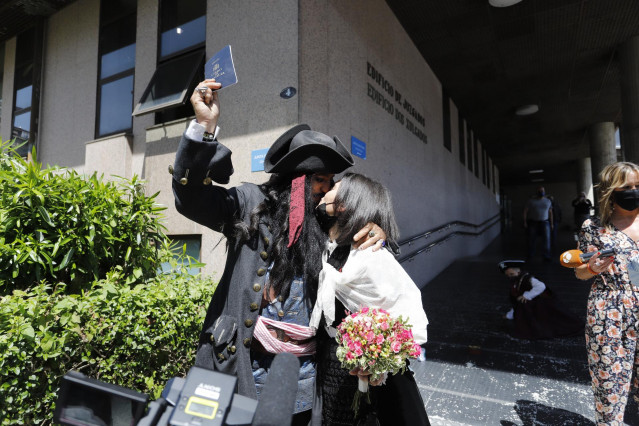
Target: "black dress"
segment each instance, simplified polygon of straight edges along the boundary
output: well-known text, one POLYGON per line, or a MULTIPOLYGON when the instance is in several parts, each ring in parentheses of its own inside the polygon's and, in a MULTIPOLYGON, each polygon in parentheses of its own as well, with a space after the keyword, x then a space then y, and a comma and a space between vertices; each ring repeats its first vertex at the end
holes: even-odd
POLYGON ((575 335, 584 332, 584 322, 563 306, 548 287, 540 295, 525 303, 517 302, 517 297, 522 296, 524 292, 529 291, 532 287, 531 279, 533 278, 531 274, 524 272, 511 284, 510 299, 514 312, 514 325, 513 336, 522 339, 542 339, 575 335))
MULTIPOLYGON (((423 401, 412 372, 407 369, 404 374, 389 375, 384 385, 368 387, 371 400, 370 405, 361 400, 359 415, 356 419, 352 407, 353 399, 358 388, 358 377, 350 375, 348 370, 342 367, 336 355, 338 344, 335 338, 330 337, 325 330, 323 318, 317 333, 317 357, 316 386, 322 400, 322 425, 329 426, 369 425, 409 425, 413 426, 430 425, 423 401)), ((344 265, 350 249, 350 245, 346 249, 336 248, 328 262, 339 270, 344 265)), ((335 320, 332 325, 336 328, 347 315, 345 306, 335 299, 335 320)))

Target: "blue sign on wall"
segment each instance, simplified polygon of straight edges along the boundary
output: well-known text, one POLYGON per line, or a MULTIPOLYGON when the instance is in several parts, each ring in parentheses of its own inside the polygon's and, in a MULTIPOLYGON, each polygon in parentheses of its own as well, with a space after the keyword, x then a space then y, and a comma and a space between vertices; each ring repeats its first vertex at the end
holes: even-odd
POLYGON ((267 152, 268 152, 268 148, 264 148, 266 149, 254 150, 251 153, 251 171, 253 172, 264 171, 264 159, 267 152))
POLYGON ((351 136, 351 153, 354 155, 363 159, 366 159, 366 143, 360 140, 353 136, 351 136))

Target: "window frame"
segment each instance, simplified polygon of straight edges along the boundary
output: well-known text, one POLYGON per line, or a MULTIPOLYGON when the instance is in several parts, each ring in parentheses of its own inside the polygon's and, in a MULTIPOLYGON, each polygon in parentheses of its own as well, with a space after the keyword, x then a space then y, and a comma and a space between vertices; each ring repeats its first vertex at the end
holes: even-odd
POLYGON ((205 40, 161 57, 162 45, 162 31, 163 1, 159 0, 157 34, 157 59, 156 68, 144 91, 135 105, 132 116, 136 117, 150 113, 155 113, 155 123, 160 124, 167 121, 160 120, 158 115, 165 111, 177 108, 186 105, 190 94, 200 80, 195 79, 196 75, 199 71, 203 70, 206 57, 206 28, 207 16, 206 11, 209 3, 203 0, 204 8, 204 15, 205 36, 205 40), (170 63, 180 58, 190 55, 196 56, 197 54, 201 55, 198 65, 192 68, 191 72, 187 81, 189 82, 183 90, 180 98, 173 101, 156 105, 150 108, 142 108, 143 100, 147 97, 157 78, 161 68, 170 66, 170 63))
POLYGON ((135 91, 135 65, 131 68, 117 73, 105 78, 101 78, 102 72, 102 58, 104 50, 101 41, 102 32, 104 28, 122 19, 130 18, 131 14, 135 16, 136 24, 134 36, 137 56, 137 13, 138 1, 136 0, 136 6, 134 11, 118 14, 103 22, 103 14, 102 5, 104 1, 111 1, 109 0, 100 0, 100 7, 99 29, 98 42, 98 66, 96 94, 96 110, 94 136, 96 139, 108 137, 117 134, 126 133, 131 134, 133 130, 133 116, 131 116, 131 123, 128 128, 104 133, 100 133, 100 129, 102 104, 102 88, 106 85, 129 76, 133 76, 133 82, 131 100, 131 111, 135 103, 134 95, 135 91))

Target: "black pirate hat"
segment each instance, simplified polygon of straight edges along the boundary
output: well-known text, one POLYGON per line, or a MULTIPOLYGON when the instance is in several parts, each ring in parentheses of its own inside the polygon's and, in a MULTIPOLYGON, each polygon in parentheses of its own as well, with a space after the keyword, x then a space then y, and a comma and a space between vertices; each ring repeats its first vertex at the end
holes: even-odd
POLYGON ((525 264, 525 260, 503 260, 505 261, 501 261, 498 265, 500 272, 505 273, 505 271, 509 268, 517 268, 521 269, 525 264))
POLYGON ((308 125, 300 124, 287 131, 277 139, 268 151, 264 160, 264 170, 268 173, 316 173, 320 172, 333 173, 339 173, 354 165, 354 160, 346 148, 336 136, 332 138, 320 132, 312 131, 308 125))

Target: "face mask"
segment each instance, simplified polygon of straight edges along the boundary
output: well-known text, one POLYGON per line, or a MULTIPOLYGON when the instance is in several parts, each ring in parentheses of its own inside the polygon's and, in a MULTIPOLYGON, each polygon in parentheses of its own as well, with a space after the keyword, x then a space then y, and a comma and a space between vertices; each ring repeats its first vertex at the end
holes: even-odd
MULTIPOLYGON (((315 209, 315 215, 320 227, 323 231, 328 233, 331 227, 335 224, 337 220, 337 216, 331 216, 326 212, 327 203, 320 203, 315 209)), ((333 204, 332 202, 328 204, 333 204)))
POLYGON ((639 207, 639 190, 635 189, 636 190, 631 190, 617 191, 613 192, 613 198, 616 204, 620 207, 625 210, 632 211, 639 207))
POLYGON ((545 195, 545 191, 538 191, 538 195, 541 197, 543 197, 545 195))

